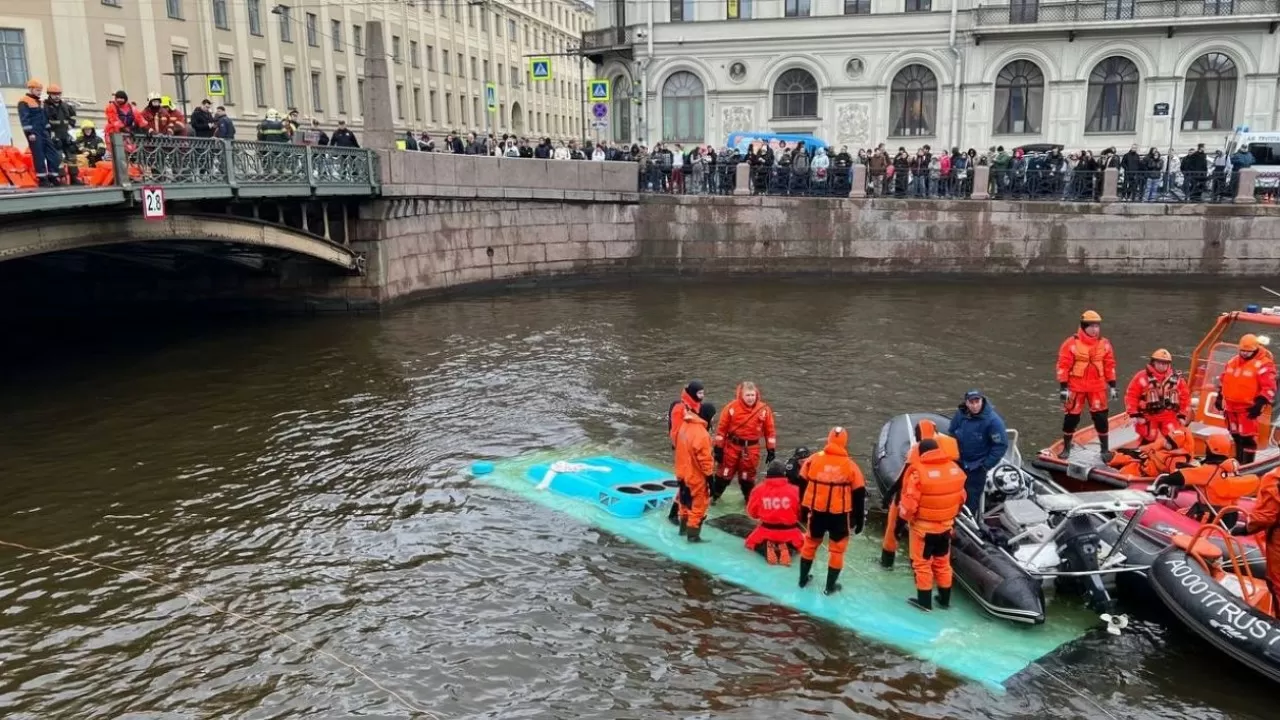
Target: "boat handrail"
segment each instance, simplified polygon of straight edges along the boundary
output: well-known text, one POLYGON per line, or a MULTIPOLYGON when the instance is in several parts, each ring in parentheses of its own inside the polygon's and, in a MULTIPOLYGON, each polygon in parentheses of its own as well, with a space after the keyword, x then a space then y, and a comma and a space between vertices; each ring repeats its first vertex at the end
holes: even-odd
MULTIPOLYGON (((1233 574, 1242 579, 1248 579, 1247 583, 1241 582, 1242 599, 1249 605, 1253 605, 1253 597, 1259 590, 1259 584, 1253 574, 1251 566, 1247 562, 1243 562, 1244 550, 1238 541, 1217 522, 1211 524, 1204 524, 1191 539, 1186 554, 1194 559, 1210 577, 1213 573, 1205 559, 1192 551, 1200 540, 1216 534, 1221 537, 1225 552, 1231 563, 1233 574)), ((1243 513, 1243 509, 1236 506, 1225 506, 1219 514, 1231 511, 1243 513)))

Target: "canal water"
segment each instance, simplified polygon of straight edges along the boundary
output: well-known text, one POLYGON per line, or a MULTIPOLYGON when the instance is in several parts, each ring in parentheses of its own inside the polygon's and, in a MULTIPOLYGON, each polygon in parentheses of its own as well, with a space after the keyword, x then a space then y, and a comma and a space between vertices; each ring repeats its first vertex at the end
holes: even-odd
MULTIPOLYGON (((781 446, 816 445, 833 423, 849 427, 854 451, 867 452, 885 418, 904 411, 953 408, 970 386, 984 389, 1031 452, 1058 432, 1054 353, 1084 307, 1100 310, 1126 380, 1156 346, 1186 356, 1218 312, 1263 299, 1254 285, 1195 287, 1110 284, 1083 278, 1071 285, 739 280, 735 282, 598 286, 446 300, 406 308, 388 316, 48 327, 0 359, 0 540, 53 548, 145 574, 325 648, 443 718, 748 718, 801 716, 865 718, 1274 718, 1273 691, 1185 633, 1139 617, 1119 639, 1095 630, 1014 676, 1003 695, 949 676, 929 664, 795 612, 468 478, 469 461, 591 443, 666 464, 665 411, 683 383, 697 376, 721 406, 741 378, 756 380, 777 412, 781 446)), ((0 716, 7 718, 263 718, 408 717, 391 698, 333 660, 168 590, 116 572, 0 547, 0 716)))

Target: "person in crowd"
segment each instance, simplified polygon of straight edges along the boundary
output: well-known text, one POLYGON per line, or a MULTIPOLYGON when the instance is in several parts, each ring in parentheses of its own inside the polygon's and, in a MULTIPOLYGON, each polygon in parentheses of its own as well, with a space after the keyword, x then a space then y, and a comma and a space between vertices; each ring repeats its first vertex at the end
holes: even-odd
POLYGON ((218 138, 230 141, 235 139, 236 130, 233 120, 228 116, 224 106, 219 106, 215 109, 214 122, 214 136, 218 138))
POLYGON ((301 138, 297 135, 301 125, 299 111, 295 108, 290 108, 283 122, 287 137, 289 141, 301 142, 301 138))
POLYGON ((332 135, 330 141, 330 145, 338 147, 360 148, 359 144, 355 135, 347 126, 345 121, 340 120, 336 129, 332 135))
POLYGON ((701 526, 710 503, 709 485, 714 475, 714 463, 711 440, 708 430, 708 422, 697 412, 681 403, 683 413, 681 422, 676 431, 675 448, 675 473, 679 486, 677 494, 680 533, 691 543, 701 542, 701 526))
POLYGON ((78 150, 73 134, 76 124, 76 110, 73 104, 63 101, 61 87, 50 83, 44 103, 49 122, 50 134, 53 145, 61 155, 59 165, 65 164, 69 185, 83 185, 78 175, 78 165, 76 161, 78 150))
MULTIPOLYGON (((1224 434, 1215 433, 1206 438, 1205 456, 1198 464, 1182 467, 1168 474, 1158 477, 1152 488, 1152 493, 1173 496, 1179 488, 1190 487, 1198 489, 1199 500, 1186 514, 1203 522, 1212 521, 1223 509, 1234 505, 1241 499, 1257 492, 1260 480, 1256 475, 1240 473, 1240 463, 1233 457, 1235 450, 1232 440, 1224 434)), ((1239 517, 1237 512, 1223 513, 1219 519, 1227 530, 1233 530, 1239 517)))
POLYGON ((190 120, 191 128, 196 137, 206 138, 215 136, 215 118, 213 113, 211 100, 206 98, 201 103, 192 113, 190 120))
POLYGON ((1248 534, 1260 534, 1266 551, 1266 581, 1271 599, 1270 614, 1274 617, 1280 617, 1280 556, 1280 468, 1268 472, 1262 479, 1253 509, 1248 518, 1245 529, 1248 534))
POLYGON ((1188 202, 1201 202, 1203 198, 1203 191, 1208 178, 1209 162, 1204 148, 1204 144, 1200 142, 1195 149, 1184 156, 1180 164, 1180 169, 1183 175, 1185 193, 1188 202))
POLYGON ((1236 459, 1245 464, 1253 463, 1256 455, 1259 429, 1258 421, 1266 408, 1274 403, 1277 386, 1275 360, 1270 351, 1262 345, 1255 334, 1245 334, 1240 338, 1237 354, 1228 361, 1217 381, 1217 392, 1214 399, 1214 408, 1222 413, 1235 447, 1236 459))
POLYGON ((97 135, 95 125, 91 120, 86 119, 80 122, 80 132, 76 142, 77 154, 84 159, 85 165, 90 168, 94 167, 105 158, 106 148, 102 138, 97 135))
POLYGON ((972 389, 965 393, 963 400, 950 422, 947 434, 954 438, 959 450, 958 460, 966 474, 966 506, 976 518, 980 513, 988 472, 1001 462, 1008 448, 1007 430, 1003 420, 989 400, 980 390, 972 389))
POLYGON ((933 607, 932 592, 936 584, 938 591, 938 607, 945 609, 949 607, 953 579, 950 558, 950 543, 955 519, 966 501, 966 474, 948 455, 935 439, 924 439, 919 442, 917 458, 908 465, 903 475, 900 506, 900 516, 909 523, 909 552, 915 577, 917 595, 907 601, 921 610, 930 611, 933 607))
POLYGON ((747 504, 747 515, 760 523, 745 539, 746 549, 763 553, 769 565, 791 566, 791 550, 799 551, 804 543, 804 535, 799 527, 801 502, 798 488, 788 480, 786 467, 781 461, 770 461, 766 467, 765 480, 751 496, 747 504))
POLYGON ((1063 445, 1058 457, 1064 459, 1069 457, 1075 433, 1084 411, 1089 410, 1097 434, 1101 458, 1107 464, 1115 457, 1109 450, 1108 423, 1109 399, 1117 399, 1115 353, 1110 341, 1101 335, 1101 315, 1092 310, 1086 310, 1081 316, 1078 331, 1061 344, 1058 355, 1057 372, 1060 398, 1064 406, 1063 445))
POLYGON ((776 434, 774 413, 769 405, 764 402, 756 385, 750 382, 743 382, 737 386, 735 397, 723 410, 714 437, 714 453, 719 469, 711 497, 714 504, 737 477, 745 501, 749 501, 756 480, 760 458, 760 444, 764 443, 766 450, 766 463, 774 462, 776 455, 776 434))
POLYGON ((104 135, 108 143, 113 135, 120 132, 132 133, 137 125, 136 115, 133 107, 130 103, 127 93, 123 90, 119 90, 114 93, 112 98, 105 107, 104 114, 106 121, 104 135))
POLYGON ((1134 375, 1126 389, 1125 398, 1126 411, 1129 415, 1142 442, 1149 443, 1179 427, 1185 426, 1190 413, 1191 394, 1185 378, 1172 368, 1172 356, 1165 348, 1159 348, 1150 355, 1148 364, 1134 375))
POLYGON ((799 587, 805 588, 811 579, 811 571, 817 548, 827 539, 828 569, 824 593, 830 595, 840 591, 838 579, 844 566, 844 555, 847 548, 850 532, 857 535, 862 532, 865 515, 865 481, 860 470, 847 453, 848 433, 844 428, 836 426, 830 431, 823 450, 806 458, 799 472, 807 483, 801 505, 807 510, 807 532, 801 552, 799 587))
POLYGON ((41 98, 44 88, 43 83, 35 79, 31 79, 26 83, 27 91, 17 102, 19 121, 31 151, 35 173, 39 186, 49 187, 58 185, 61 175, 61 158, 51 134, 49 118, 41 98))
POLYGON ((264 120, 259 123, 257 130, 257 141, 262 142, 287 143, 289 138, 285 124, 276 108, 269 108, 264 120))

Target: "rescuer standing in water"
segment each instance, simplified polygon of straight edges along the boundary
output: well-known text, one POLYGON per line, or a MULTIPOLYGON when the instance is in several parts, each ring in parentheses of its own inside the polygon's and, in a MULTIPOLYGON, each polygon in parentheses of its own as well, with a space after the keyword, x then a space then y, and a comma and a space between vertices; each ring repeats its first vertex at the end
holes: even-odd
POLYGON ((932 591, 936 584, 938 591, 938 606, 944 609, 949 607, 953 580, 950 558, 951 538, 955 519, 964 505, 966 474, 940 446, 936 439, 922 439, 918 444, 918 456, 904 470, 899 515, 909 523, 909 550, 918 596, 907 601, 922 610, 929 611, 933 608, 932 591))
POLYGON ((750 382, 743 382, 737 387, 735 399, 727 405, 721 415, 714 439, 716 460, 719 465, 719 470, 711 496, 712 502, 716 502, 736 477, 740 484, 744 500, 748 502, 756 481, 760 459, 760 443, 764 442, 766 449, 766 463, 772 463, 776 457, 776 435, 774 413, 768 404, 763 401, 756 386, 750 382))
POLYGON ((1238 344, 1239 353, 1230 359, 1218 379, 1218 392, 1215 397, 1214 406, 1222 414, 1235 445, 1235 458, 1243 464, 1253 463, 1256 455, 1259 430, 1258 420, 1267 406, 1274 403, 1277 385, 1275 360, 1269 350, 1263 347, 1255 334, 1244 334, 1238 344))
POLYGON ((1101 459, 1109 463, 1113 456, 1109 449, 1108 426, 1108 399, 1117 399, 1115 354, 1110 341, 1101 336, 1101 316, 1093 310, 1086 310, 1081 316, 1080 329, 1061 344, 1057 365, 1057 377, 1060 387, 1060 397, 1064 405, 1063 446, 1058 458, 1068 459, 1072 447, 1074 434, 1085 410, 1089 411, 1097 434, 1101 459))
POLYGON ((811 579, 810 573, 817 549, 826 537, 828 541, 828 572, 824 593, 830 595, 840 590, 837 580, 844 566, 844 556, 851 531, 855 534, 861 534, 864 522, 866 489, 863 474, 849 456, 847 451, 848 433, 843 427, 835 427, 829 433, 824 449, 808 457, 802 465, 801 475, 807 482, 801 506, 808 510, 808 525, 804 544, 801 551, 799 586, 804 588, 811 579))

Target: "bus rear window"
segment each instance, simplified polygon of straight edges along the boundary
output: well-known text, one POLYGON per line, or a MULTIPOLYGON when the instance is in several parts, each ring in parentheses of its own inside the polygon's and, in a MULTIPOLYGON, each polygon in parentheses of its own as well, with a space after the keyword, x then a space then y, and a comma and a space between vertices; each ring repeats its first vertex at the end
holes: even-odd
POLYGON ((1258 165, 1280 165, 1280 143, 1252 143, 1248 145, 1249 152, 1253 155, 1255 164, 1258 165))

